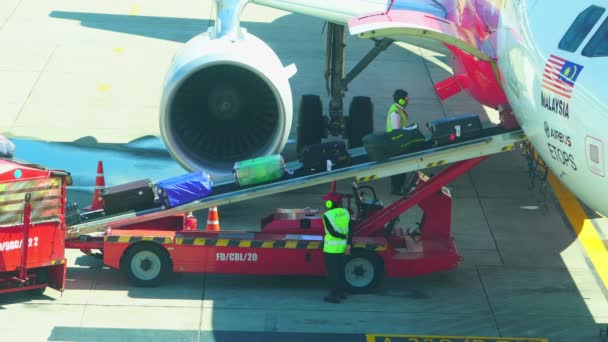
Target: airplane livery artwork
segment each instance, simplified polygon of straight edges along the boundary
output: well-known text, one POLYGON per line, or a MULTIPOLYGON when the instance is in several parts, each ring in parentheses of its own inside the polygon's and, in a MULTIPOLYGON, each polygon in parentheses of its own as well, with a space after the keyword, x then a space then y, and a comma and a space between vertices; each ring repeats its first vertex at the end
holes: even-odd
MULTIPOLYGON (((240 26, 240 15, 249 2, 264 6, 320 18, 327 21, 329 86, 330 90, 329 118, 321 116, 317 98, 305 95, 300 101, 298 120, 298 146, 315 143, 328 133, 346 137, 350 147, 360 146, 362 136, 370 132, 354 114, 342 116, 342 101, 348 83, 388 45, 399 41, 442 53, 448 53, 453 75, 435 85, 435 90, 441 101, 464 90, 480 104, 500 110, 501 118, 514 117, 549 168, 580 200, 599 213, 608 214, 608 184, 605 167, 608 120, 607 96, 608 18, 608 1, 518 0, 215 0, 216 16, 215 25, 187 42, 173 59, 164 82, 160 108, 160 131, 163 141, 172 157, 186 170, 202 169, 214 174, 230 174, 235 161, 281 152, 287 142, 292 124, 294 102, 289 80, 297 71, 295 65, 284 66, 279 57, 266 43, 240 26), (341 47, 346 34, 375 42, 375 48, 347 76, 343 75, 344 52, 341 47)), ((367 99, 359 99, 362 108, 368 104, 367 99)), ((10 128, 0 127, 0 132, 11 132, 10 128)))

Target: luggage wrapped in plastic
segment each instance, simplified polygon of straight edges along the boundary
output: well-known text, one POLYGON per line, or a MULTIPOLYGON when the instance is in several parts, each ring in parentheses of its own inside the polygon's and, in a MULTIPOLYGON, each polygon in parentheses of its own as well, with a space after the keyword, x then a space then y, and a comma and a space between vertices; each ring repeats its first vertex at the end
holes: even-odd
POLYGON ((196 171, 191 173, 156 182, 156 191, 159 198, 165 207, 172 208, 207 197, 212 193, 212 181, 210 177, 207 173, 200 171, 196 171))
POLYGON ((244 186, 264 183, 282 178, 285 173, 285 163, 283 157, 278 154, 272 155, 259 157, 247 160, 241 161, 235 163, 233 171, 236 181, 240 186, 244 186))
POLYGON ((388 159, 392 157, 409 153, 423 149, 427 144, 424 136, 418 128, 416 124, 406 129, 396 129, 390 132, 384 133, 376 133, 365 136, 362 140, 370 160, 376 161, 380 161, 388 159))

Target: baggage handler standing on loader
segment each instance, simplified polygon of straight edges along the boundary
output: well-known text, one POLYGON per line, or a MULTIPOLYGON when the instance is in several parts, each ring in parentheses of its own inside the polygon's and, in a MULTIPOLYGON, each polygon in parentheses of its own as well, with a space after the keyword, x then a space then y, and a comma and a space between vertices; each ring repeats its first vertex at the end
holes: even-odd
POLYGON ((345 209, 340 207, 341 201, 341 196, 337 193, 333 192, 325 197, 325 205, 328 210, 323 215, 323 223, 325 230, 324 244, 323 246, 325 262, 328 276, 328 281, 330 289, 329 295, 323 299, 327 302, 339 304, 341 300, 346 299, 344 273, 344 254, 349 255, 352 241, 352 225, 349 212, 345 209))
MULTIPOLYGON (((408 92, 402 89, 396 89, 393 95, 394 102, 390 107, 388 111, 387 118, 386 133, 392 132, 395 129, 403 129, 406 127, 408 115, 405 109, 408 103, 408 92)), ((403 187, 408 173, 404 173, 391 176, 391 194, 400 196, 403 192, 403 187)))

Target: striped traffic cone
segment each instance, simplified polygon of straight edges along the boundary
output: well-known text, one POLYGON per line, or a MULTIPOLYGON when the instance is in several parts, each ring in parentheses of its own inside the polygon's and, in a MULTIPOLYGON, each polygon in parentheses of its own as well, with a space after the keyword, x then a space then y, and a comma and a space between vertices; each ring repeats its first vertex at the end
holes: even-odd
POLYGON ((100 191, 105 188, 105 180, 102 161, 98 161, 97 173, 95 183, 95 187, 94 189, 92 202, 91 206, 86 208, 92 211, 94 210, 98 210, 103 208, 103 199, 101 198, 100 191))
POLYGON ((218 210, 216 206, 214 206, 209 208, 208 215, 206 230, 211 231, 220 231, 219 217, 218 210))

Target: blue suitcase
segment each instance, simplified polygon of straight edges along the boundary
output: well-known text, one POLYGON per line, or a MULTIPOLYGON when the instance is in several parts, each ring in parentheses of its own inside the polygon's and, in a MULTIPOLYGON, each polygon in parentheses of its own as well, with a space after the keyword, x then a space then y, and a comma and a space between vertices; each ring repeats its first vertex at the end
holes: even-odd
POLYGON ((200 171, 196 171, 188 174, 183 175, 160 181, 156 183, 156 191, 164 206, 170 208, 182 205, 208 196, 212 191, 212 182, 208 174, 200 171))

